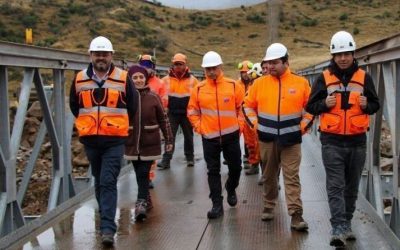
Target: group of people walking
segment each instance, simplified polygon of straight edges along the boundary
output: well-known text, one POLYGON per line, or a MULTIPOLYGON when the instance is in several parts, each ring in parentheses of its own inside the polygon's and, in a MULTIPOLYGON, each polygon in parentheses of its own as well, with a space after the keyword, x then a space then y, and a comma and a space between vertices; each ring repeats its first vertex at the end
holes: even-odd
POLYGON ((308 223, 304 220, 299 172, 301 159, 301 138, 318 118, 322 149, 322 157, 326 173, 326 186, 331 216, 332 231, 330 245, 338 247, 344 246, 347 240, 355 240, 351 225, 360 179, 366 156, 366 135, 370 116, 380 108, 379 102, 372 79, 365 71, 359 68, 354 55, 356 47, 354 39, 348 32, 340 31, 333 35, 330 45, 331 63, 312 85, 312 89, 307 79, 292 72, 289 67, 289 54, 287 48, 281 43, 270 44, 261 63, 254 64, 247 60, 239 63, 240 79, 236 81, 225 76, 223 70, 223 60, 217 52, 211 51, 204 54, 201 66, 204 70, 205 80, 200 82, 191 74, 187 64, 187 57, 181 53, 175 54, 171 61, 172 65, 168 75, 160 80, 155 74, 155 58, 149 55, 139 55, 138 65, 131 66, 127 71, 120 69, 112 64, 113 48, 111 43, 106 37, 98 37, 92 40, 89 49, 91 64, 74 78, 70 94, 70 108, 76 119, 76 127, 90 163, 95 182, 95 192, 100 214, 100 229, 103 245, 113 245, 116 228, 115 217, 117 201, 117 180, 123 157, 132 162, 136 175, 138 191, 135 213, 135 220, 143 220, 152 206, 149 190, 149 174, 157 159, 159 169, 170 169, 177 131, 180 126, 184 137, 184 151, 187 167, 193 167, 195 163, 193 141, 193 131, 201 135, 204 159, 206 163, 212 208, 207 212, 208 219, 216 219, 224 214, 223 195, 225 188, 227 203, 234 208, 238 202, 236 190, 239 185, 242 167, 240 136, 244 134, 245 154, 249 162, 246 174, 261 174, 260 182, 263 186, 263 209, 261 215, 263 221, 273 220, 279 189, 279 177, 282 172, 287 207, 291 220, 290 228, 300 231, 308 230, 308 223), (221 177, 221 152, 229 170, 226 182, 222 186, 221 177), (164 151, 162 155, 160 130, 164 141, 164 151))

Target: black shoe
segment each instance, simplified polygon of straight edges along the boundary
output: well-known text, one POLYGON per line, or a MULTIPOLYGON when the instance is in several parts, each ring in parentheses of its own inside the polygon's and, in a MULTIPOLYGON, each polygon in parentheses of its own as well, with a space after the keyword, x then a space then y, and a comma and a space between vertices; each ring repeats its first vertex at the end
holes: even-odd
POLYGON ((208 219, 215 219, 222 216, 224 212, 222 204, 218 205, 213 205, 212 209, 209 211, 208 211, 207 215, 208 219))
POLYGON ((157 166, 160 170, 169 169, 170 167, 170 162, 169 160, 165 160, 163 159, 162 161, 157 164, 157 166))
POLYGON ((106 246, 112 246, 114 243, 114 235, 110 233, 105 233, 107 234, 102 234, 101 236, 102 240, 102 244, 106 246))
POLYGON ((225 182, 225 188, 227 191, 227 200, 228 204, 232 207, 236 206, 236 205, 238 201, 237 197, 236 192, 235 190, 231 191, 228 190, 227 185, 225 182))
POLYGON ((237 202, 238 202, 237 198, 236 191, 232 191, 234 192, 228 192, 227 199, 228 204, 232 207, 236 206, 237 202))

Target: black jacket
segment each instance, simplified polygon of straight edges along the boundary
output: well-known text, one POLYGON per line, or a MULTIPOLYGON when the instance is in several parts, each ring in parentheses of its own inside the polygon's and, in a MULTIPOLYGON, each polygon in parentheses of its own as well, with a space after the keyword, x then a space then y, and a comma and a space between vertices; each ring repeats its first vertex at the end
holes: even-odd
MULTIPOLYGON (((329 108, 325 105, 325 100, 327 96, 327 90, 325 80, 323 74, 320 74, 314 83, 311 92, 309 100, 306 106, 306 111, 314 115, 318 115, 329 111, 329 108)), ((366 134, 354 135, 341 135, 322 132, 320 138, 322 144, 332 144, 340 146, 354 146, 366 144, 366 134)), ((362 111, 366 114, 372 115, 379 110, 380 106, 379 99, 377 95, 373 81, 370 75, 367 73, 365 77, 363 96, 367 97, 367 107, 362 111)), ((345 70, 341 70, 332 59, 330 64, 327 69, 340 80, 344 86, 347 86, 353 75, 359 68, 357 61, 355 59, 352 66, 345 70)), ((350 95, 345 93, 342 97, 342 102, 341 106, 345 109, 349 108, 348 100, 350 95)))
MULTIPOLYGON (((96 136, 84 136, 79 138, 80 142, 85 145, 93 147, 108 147, 125 143, 127 137, 109 136, 96 136)), ((138 94, 134 85, 129 77, 127 75, 125 96, 121 96, 123 100, 126 104, 128 112, 128 116, 133 118, 136 114, 138 103, 138 94)), ((79 97, 76 93, 75 82, 75 78, 74 78, 71 85, 70 94, 70 107, 71 111, 76 118, 79 114, 79 97)), ((94 91, 94 98, 97 100, 101 100, 104 95, 104 91, 101 90, 102 83, 96 82, 99 86, 98 91, 94 91)), ((87 74, 91 79, 93 75, 93 67, 91 63, 90 63, 87 69, 87 74)), ((111 63, 110 73, 114 70, 115 66, 111 63)))

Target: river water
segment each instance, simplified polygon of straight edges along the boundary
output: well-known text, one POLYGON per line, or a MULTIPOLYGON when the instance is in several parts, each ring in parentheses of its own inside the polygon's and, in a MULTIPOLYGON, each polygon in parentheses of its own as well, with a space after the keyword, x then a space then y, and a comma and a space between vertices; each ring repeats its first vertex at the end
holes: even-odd
POLYGON ((236 7, 253 5, 264 2, 267 2, 267 0, 157 0, 157 1, 162 3, 162 5, 170 7, 178 8, 193 9, 202 10, 221 9, 236 8, 236 7))

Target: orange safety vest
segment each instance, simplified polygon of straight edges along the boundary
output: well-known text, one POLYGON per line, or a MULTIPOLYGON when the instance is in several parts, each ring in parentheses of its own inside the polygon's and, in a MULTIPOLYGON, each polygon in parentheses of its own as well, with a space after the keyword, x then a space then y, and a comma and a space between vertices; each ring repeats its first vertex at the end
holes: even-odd
POLYGON ((169 112, 173 114, 186 114, 187 104, 188 104, 191 92, 196 85, 198 84, 198 80, 194 76, 190 75, 187 77, 181 79, 167 75, 162 80, 168 90, 168 104, 169 112))
POLYGON ((337 77, 328 70, 324 70, 323 74, 327 88, 328 95, 336 95, 336 104, 329 112, 320 114, 320 131, 330 133, 345 135, 349 135, 365 133, 369 127, 369 115, 365 114, 361 109, 358 100, 359 96, 363 94, 365 77, 365 71, 359 68, 353 75, 348 85, 345 87, 337 77), (349 92, 349 104, 352 104, 348 110, 341 109, 342 95, 345 92, 349 92))
POLYGON ((195 131, 207 139, 217 138, 240 130, 243 125, 243 117, 240 111, 240 108, 244 95, 242 87, 237 87, 234 80, 219 76, 217 80, 206 79, 197 85, 192 92, 189 102, 187 111, 187 115, 195 131))
POLYGON ((310 91, 310 86, 308 82, 305 78, 292 73, 288 68, 279 78, 271 75, 262 76, 256 79, 249 89, 244 101, 243 110, 247 121, 256 126, 259 138, 262 142, 278 141, 283 145, 293 145, 302 141, 301 137, 305 130, 312 121, 312 115, 304 113, 304 109, 309 98, 310 91))
POLYGON ((127 136, 128 134, 129 121, 126 103, 122 100, 121 95, 125 95, 126 87, 127 72, 118 68, 116 66, 101 87, 93 80, 88 76, 86 70, 80 71, 77 75, 74 84, 75 84, 76 92, 79 97, 79 114, 75 122, 75 124, 80 136, 102 135, 103 136, 127 136), (99 89, 103 90, 103 99, 98 103, 93 96, 94 89, 99 89))

